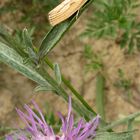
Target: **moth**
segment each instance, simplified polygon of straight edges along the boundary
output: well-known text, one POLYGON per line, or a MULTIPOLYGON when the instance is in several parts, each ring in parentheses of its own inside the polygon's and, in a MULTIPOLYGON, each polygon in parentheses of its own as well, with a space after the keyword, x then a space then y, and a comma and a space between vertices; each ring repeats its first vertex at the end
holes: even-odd
POLYGON ((49 21, 52 26, 54 26, 65 20, 71 16, 77 11, 79 11, 80 8, 85 4, 87 0, 65 0, 57 6, 52 10, 50 11, 48 15, 49 21))

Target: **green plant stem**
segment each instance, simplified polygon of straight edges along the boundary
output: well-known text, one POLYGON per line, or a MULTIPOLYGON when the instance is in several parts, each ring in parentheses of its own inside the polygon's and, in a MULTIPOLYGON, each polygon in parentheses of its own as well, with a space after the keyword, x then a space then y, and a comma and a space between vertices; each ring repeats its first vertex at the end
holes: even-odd
POLYGON ((0 131, 6 131, 17 130, 17 129, 12 128, 8 127, 0 127, 0 131))
MULTIPOLYGON (((93 110, 82 97, 81 95, 80 97, 80 95, 73 87, 68 80, 67 81, 63 75, 60 76, 62 76, 62 80, 63 82, 69 89, 80 102, 84 105, 87 109, 95 114, 96 114, 93 110)), ((46 64, 53 70, 54 70, 53 65, 50 60, 46 57, 45 60, 46 64)))
MULTIPOLYGON (((23 57, 22 57, 14 50, 8 46, 0 42, 0 61, 5 63, 7 64, 30 79, 34 81, 40 85, 48 85, 50 84, 55 90, 59 95, 67 101, 68 99, 68 93, 51 77, 48 72, 41 68, 41 65, 39 69, 38 69, 29 65, 23 63, 23 57)), ((94 111, 94 113, 87 109, 78 99, 74 99, 73 102, 74 109, 83 117, 88 120, 92 118, 96 115, 94 111)))
MULTIPOLYGON (((59 85, 58 84, 50 75, 47 71, 42 68, 40 68, 36 70, 38 71, 36 72, 40 73, 41 76, 45 78, 48 83, 54 88, 58 95, 60 95, 62 97, 68 102, 68 100, 69 94, 59 85)), ((92 112, 85 108, 86 107, 82 105, 78 100, 72 99, 72 103, 75 110, 88 121, 95 116, 96 116, 96 113, 94 112, 92 112)))
POLYGON ((97 110, 100 116, 105 120, 105 115, 104 104, 105 106, 104 101, 104 94, 105 80, 104 76, 100 73, 98 73, 96 79, 97 77, 96 84, 96 104, 97 110))
POLYGON ((137 113, 134 113, 122 119, 115 121, 103 128, 100 130, 104 130, 104 131, 114 128, 114 127, 119 125, 122 124, 126 123, 130 120, 132 120, 139 116, 140 116, 140 112, 135 112, 137 113))
MULTIPOLYGON (((128 129, 126 130, 131 131, 133 130, 133 126, 134 118, 129 120, 128 121, 128 129)), ((129 140, 133 140, 133 134, 129 139, 129 140)))
POLYGON ((1 138, 0 136, 0 140, 5 140, 5 136, 2 136, 1 138))

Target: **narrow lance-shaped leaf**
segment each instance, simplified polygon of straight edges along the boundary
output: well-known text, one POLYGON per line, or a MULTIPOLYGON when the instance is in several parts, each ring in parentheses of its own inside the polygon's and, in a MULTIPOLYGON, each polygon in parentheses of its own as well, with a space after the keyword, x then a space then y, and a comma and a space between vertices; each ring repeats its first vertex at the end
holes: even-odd
POLYGON ((23 31, 23 41, 25 45, 25 49, 26 49, 30 58, 34 61, 37 59, 36 56, 35 49, 34 51, 32 40, 30 35, 29 34, 27 29, 25 28, 23 31))
POLYGON ((23 50, 23 46, 20 41, 20 43, 19 43, 16 38, 15 38, 9 34, 9 33, 5 28, 4 26, 0 25, 0 38, 1 36, 0 40, 2 37, 3 40, 1 41, 7 44, 11 47, 22 56, 25 57, 27 57, 27 55, 23 50))
POLYGON ((26 47, 28 48, 28 47, 32 48, 32 45, 33 47, 32 41, 27 29, 25 28, 23 31, 23 39, 26 47))
MULTIPOLYGON (((126 130, 131 131, 133 130, 133 125, 134 119, 132 119, 128 121, 128 129, 126 130)), ((127 140, 133 140, 133 136, 132 136, 127 140)))
POLYGON ((15 69, 19 72, 26 76, 30 79, 38 83, 43 85, 47 85, 48 84, 44 78, 35 71, 33 67, 30 66, 25 64, 24 62, 23 64, 23 59, 16 51, 4 44, 0 42, 0 61, 4 62, 5 63, 11 67, 15 69))
POLYGON ((36 92, 43 91, 55 91, 55 90, 52 86, 46 85, 47 86, 43 85, 40 85, 36 87, 34 91, 36 92))
POLYGON ((58 64, 54 64, 54 70, 57 83, 60 85, 62 80, 61 78, 61 74, 59 65, 58 64))
MULTIPOLYGON (((81 95, 80 97, 80 95, 74 88, 70 83, 69 81, 65 79, 63 75, 61 75, 63 83, 69 88, 67 89, 71 89, 69 90, 74 94, 72 95, 76 95, 75 96, 86 108, 92 112, 94 112, 90 106, 88 104, 82 97, 81 95)), ((53 70, 54 70, 54 67, 52 62, 46 57, 45 61, 48 66, 53 70)))
MULTIPOLYGON (((39 59, 43 58, 51 49, 55 47, 55 46, 60 40, 68 29, 72 26, 77 19, 77 15, 75 13, 75 15, 70 17, 70 18, 63 22, 53 27, 49 32, 44 38, 39 49, 39 54, 38 54, 39 59)), ((86 4, 80 9, 80 11, 78 15, 80 16, 85 9, 94 1, 92 0, 88 0, 86 4)))
POLYGON ((96 140, 128 140, 133 136, 134 132, 135 131, 129 131, 127 132, 116 133, 114 132, 98 132, 95 138, 93 139, 96 140))
POLYGON ((111 129, 109 128, 114 128, 114 127, 119 125, 128 123, 128 121, 133 120, 138 117, 140 116, 140 112, 136 112, 136 113, 131 114, 124 118, 119 120, 115 120, 117 121, 112 122, 104 127, 105 128, 100 128, 105 131, 111 129))

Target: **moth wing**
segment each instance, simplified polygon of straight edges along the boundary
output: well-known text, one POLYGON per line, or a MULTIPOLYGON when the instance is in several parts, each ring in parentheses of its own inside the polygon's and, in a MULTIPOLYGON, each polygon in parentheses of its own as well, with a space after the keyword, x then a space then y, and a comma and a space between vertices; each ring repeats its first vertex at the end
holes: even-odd
POLYGON ((54 26, 59 23, 65 20, 75 13, 77 11, 83 6, 86 1, 86 0, 66 0, 64 1, 51 11, 49 13, 49 20, 51 25, 54 26))
POLYGON ((70 0, 66 0, 64 1, 57 6, 52 10, 49 12, 49 16, 51 14, 54 14, 64 10, 67 10, 70 6, 70 0))

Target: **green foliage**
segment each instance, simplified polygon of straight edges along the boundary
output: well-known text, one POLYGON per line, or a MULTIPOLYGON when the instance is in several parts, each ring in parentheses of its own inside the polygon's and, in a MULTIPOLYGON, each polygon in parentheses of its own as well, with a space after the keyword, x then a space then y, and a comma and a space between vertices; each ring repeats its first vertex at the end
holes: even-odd
MULTIPOLYGON (((4 28, 1 28, 0 33, 2 40, 3 43, 0 44, 0 60, 5 63, 7 64, 21 73, 39 84, 39 87, 37 87, 37 90, 50 90, 56 91, 53 93, 56 93, 63 97, 66 100, 68 100, 68 93, 61 87, 60 86, 53 77, 51 77, 49 73, 44 69, 44 59, 41 60, 42 63, 38 63, 38 61, 39 59, 31 59, 32 58, 33 58, 31 54, 32 53, 29 53, 27 48, 30 48, 30 46, 32 51, 33 50, 36 55, 36 58, 39 56, 40 52, 37 51, 33 48, 32 47, 34 47, 31 42, 31 38, 29 34, 26 30, 23 31, 21 39, 17 39, 4 30, 4 28), (27 62, 29 63, 25 63, 25 59, 27 60, 29 59, 30 60, 31 58, 30 64, 28 60, 27 62), (49 81, 49 85, 48 83, 47 81, 49 81), (46 89, 45 87, 46 85, 46 89)), ((66 85, 71 91, 80 101, 82 103, 81 105, 78 105, 80 103, 74 105, 76 110, 79 108, 79 111, 82 113, 84 109, 85 110, 84 113, 85 118, 89 120, 89 116, 95 115, 96 114, 91 108, 84 100, 79 94, 72 86, 71 84, 67 82, 63 76, 63 81, 66 85), (90 113, 86 113, 87 110, 90 113), (82 107, 81 106, 83 104, 83 110, 82 107), (88 114, 93 114, 91 115, 86 115, 88 114)), ((62 25, 64 25, 64 28, 65 30, 61 30, 60 29, 60 34, 65 34, 64 33, 64 31, 69 29, 68 28, 73 24, 71 23, 65 22, 61 25, 56 27, 58 28, 53 27, 55 28, 51 29, 55 32, 57 32, 54 30, 59 28, 61 29, 62 25)), ((52 46, 54 47, 54 43, 55 45, 61 37, 61 35, 58 37, 57 38, 56 34, 51 34, 50 32, 49 36, 54 39, 53 42, 52 46)), ((47 41, 48 37, 46 36, 43 40, 47 41)), ((74 23, 75 19, 75 18, 76 17, 72 18, 72 22, 74 23)), ((50 62, 49 64, 50 68, 52 64, 50 62)), ((44 45, 44 50, 45 48, 45 43, 44 45)))
POLYGON ((132 94, 132 81, 130 79, 126 78, 125 74, 122 69, 119 69, 118 72, 119 80, 114 83, 114 87, 115 85, 116 87, 121 89, 126 93, 129 100, 131 100, 132 94))
POLYGON ((100 73, 98 73, 98 75, 96 77, 96 106, 98 114, 105 120, 105 89, 104 91, 105 87, 105 80, 104 76, 100 73))
POLYGON ((92 46, 86 45, 84 51, 84 55, 86 59, 86 71, 92 70, 97 71, 101 71, 103 69, 103 65, 102 61, 101 56, 98 55, 100 54, 95 53, 93 49, 92 50, 92 46))
POLYGON ((56 45, 61 39, 64 35, 75 22, 77 19, 84 11, 88 6, 90 6, 93 0, 89 0, 80 10, 78 14, 78 17, 76 12, 73 16, 72 16, 66 20, 56 26, 55 26, 51 29, 50 30, 46 35, 42 41, 42 42, 39 48, 39 59, 41 59, 45 57, 56 45))
POLYGON ((58 64, 56 64, 58 63, 54 64, 54 70, 57 83, 60 85, 62 80, 61 75, 60 68, 58 64))
POLYGON ((86 72, 90 71, 97 72, 96 79, 96 104, 97 112, 105 121, 105 97, 104 93, 105 85, 105 79, 102 73, 103 73, 103 67, 102 58, 99 54, 95 53, 92 47, 93 46, 86 45, 84 51, 84 55, 86 59, 86 72))
POLYGON ((59 117, 57 116, 56 118, 56 113, 55 115, 52 109, 49 104, 46 104, 46 112, 44 116, 47 123, 48 124, 51 126, 52 126, 53 129, 57 134, 61 128, 61 121, 59 117))
POLYGON ((125 75, 125 74, 122 69, 119 69, 118 71, 118 75, 120 79, 120 80, 116 82, 115 86, 122 88, 125 90, 129 90, 131 88, 132 84, 131 80, 126 78, 125 75))
POLYGON ((33 32, 32 28, 28 33, 27 29, 25 29, 22 31, 18 31, 15 36, 11 36, 4 26, 0 26, 0 36, 1 36, 0 40, 1 40, 5 43, 11 47, 24 58, 24 63, 27 63, 32 62, 34 63, 29 63, 33 65, 37 64, 37 51, 32 42, 32 40, 31 36, 33 32))
MULTIPOLYGON (((45 120, 47 123, 47 124, 51 126, 55 132, 56 133, 58 133, 61 127, 61 119, 58 117, 60 116, 58 116, 53 112, 53 108, 46 102, 45 106, 43 107, 45 108, 44 115, 43 115, 45 119, 45 120)), ((32 110, 39 116, 40 116, 39 112, 35 110, 32 110)))
MULTIPOLYGON (((31 36, 33 30, 28 32, 26 29, 22 32, 18 32, 16 36, 9 34, 4 28, 0 28, 0 60, 10 66, 30 79, 34 81, 39 85, 37 89, 38 91, 40 90, 51 91, 56 94, 60 96, 68 102, 69 91, 71 91, 72 103, 73 107, 79 115, 85 118, 85 120, 89 120, 97 114, 92 109, 68 81, 61 75, 60 70, 58 64, 53 65, 47 58, 46 56, 56 45, 60 41, 63 36, 74 23, 77 19, 77 15, 75 14, 67 20, 56 26, 51 29, 49 33, 42 39, 42 42, 38 49, 34 46, 32 37, 31 36), (55 78, 48 72, 47 65, 51 68, 53 73, 55 74, 55 78), (64 85, 70 90, 68 91, 63 87, 64 85), (26 59, 28 63, 25 63, 25 59, 26 59), (63 82, 63 84, 59 83, 63 82)), ((132 134, 131 132, 117 133, 113 132, 111 133, 106 131, 113 128, 113 127, 121 124, 140 115, 138 113, 124 119, 123 121, 115 122, 111 124, 107 125, 101 117, 101 121, 105 124, 99 129, 103 129, 105 132, 100 135, 100 134, 95 138, 104 139, 113 139, 117 140, 117 139, 121 140, 126 139, 132 134)), ((99 73, 103 70, 103 65, 102 61, 101 56, 97 55, 91 48, 91 46, 85 46, 85 56, 88 61, 87 65, 90 69, 95 70, 99 73)), ((34 10, 39 12, 43 10, 43 8, 40 9, 39 5, 49 1, 45 0, 41 2, 38 0, 33 0, 31 1, 25 0, 23 1, 19 1, 23 4, 27 4, 26 7, 22 6, 23 13, 27 14, 29 12, 31 14, 29 18, 34 17, 34 10), (31 5, 33 5, 35 9, 33 10, 31 5), (29 7, 31 10, 28 11, 29 7)), ((56 120, 53 113, 51 113, 44 116, 49 124, 59 126, 59 121, 56 120)), ((104 77, 101 77, 101 79, 98 79, 99 86, 98 91, 103 93, 99 99, 98 102, 103 100, 104 77)), ((79 15, 91 4, 92 0, 90 0, 80 9, 79 15)), ((117 18, 118 15, 114 13, 113 17, 117 18)), ((109 17, 108 21, 113 21, 113 19, 109 17)), ((103 107, 104 104, 101 104, 100 107, 103 107)), ((22 18, 25 20, 23 21, 28 21, 27 19, 22 18)), ((104 4, 107 8, 105 1, 104 4)), ((16 0, 12 2, 17 2, 16 0)), ((123 12, 119 11, 121 14, 123 12)), ((30 24, 32 22, 29 20, 30 24)), ((116 0, 116 4, 118 4, 117 2, 116 0)), ((104 113, 102 116, 104 117, 104 113)), ((113 14, 114 10, 112 13, 113 14)))
POLYGON ((128 47, 128 51, 129 53, 132 52, 133 49, 136 48, 139 50, 140 46, 140 22, 137 21, 137 15, 135 12, 136 8, 140 6, 140 3, 138 3, 138 0, 97 0, 95 3, 94 9, 95 9, 91 18, 89 19, 86 30, 83 35, 89 36, 90 37, 94 37, 98 39, 103 38, 115 39, 114 40, 115 42, 119 44, 121 48, 128 47))
POLYGON ((94 140, 132 140, 130 138, 132 137, 134 132, 133 131, 129 131, 127 132, 118 133, 110 132, 98 132, 97 135, 94 140))

